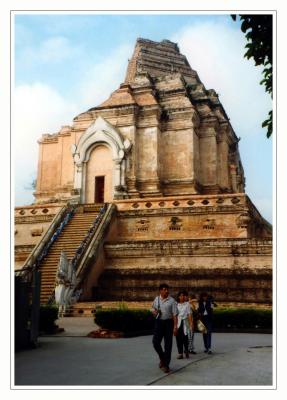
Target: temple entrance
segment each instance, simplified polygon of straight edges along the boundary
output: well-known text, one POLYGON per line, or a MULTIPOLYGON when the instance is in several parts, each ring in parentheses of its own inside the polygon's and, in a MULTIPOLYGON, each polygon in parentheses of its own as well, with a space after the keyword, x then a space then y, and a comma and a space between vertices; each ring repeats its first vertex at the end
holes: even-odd
POLYGON ((95 203, 104 203, 105 182, 105 176, 99 176, 95 177, 95 203))
POLYGON ((114 185, 113 180, 113 173, 114 163, 112 157, 112 153, 111 149, 107 146, 103 145, 98 145, 92 149, 86 168, 86 174, 85 191, 84 202, 89 203, 96 203, 111 202, 113 199, 113 189, 114 185))

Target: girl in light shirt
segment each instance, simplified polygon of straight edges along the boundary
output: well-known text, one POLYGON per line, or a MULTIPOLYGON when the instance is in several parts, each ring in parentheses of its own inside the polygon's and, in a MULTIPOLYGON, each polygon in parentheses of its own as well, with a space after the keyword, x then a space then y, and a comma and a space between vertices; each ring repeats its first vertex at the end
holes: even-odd
POLYGON ((192 316, 191 312, 190 305, 186 300, 187 292, 185 291, 180 291, 177 296, 178 320, 178 331, 176 336, 176 340, 178 352, 178 359, 183 359, 183 353, 185 353, 187 359, 189 357, 188 346, 188 336, 192 327, 192 316))

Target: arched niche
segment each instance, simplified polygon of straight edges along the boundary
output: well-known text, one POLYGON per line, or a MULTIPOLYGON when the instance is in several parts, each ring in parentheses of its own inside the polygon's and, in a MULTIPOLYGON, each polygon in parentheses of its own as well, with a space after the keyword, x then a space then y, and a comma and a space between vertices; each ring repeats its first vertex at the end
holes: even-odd
POLYGON ((125 155, 130 149, 131 145, 128 139, 123 140, 120 133, 109 123, 103 117, 98 117, 87 129, 83 134, 80 139, 77 146, 75 145, 72 146, 72 152, 75 165, 74 188, 80 195, 80 202, 85 203, 86 201, 85 195, 86 191, 85 188, 86 180, 87 164, 89 161, 91 153, 96 147, 101 145, 106 146, 111 150, 113 162, 113 198, 116 199, 125 197, 126 193, 125 177, 126 163, 125 155))

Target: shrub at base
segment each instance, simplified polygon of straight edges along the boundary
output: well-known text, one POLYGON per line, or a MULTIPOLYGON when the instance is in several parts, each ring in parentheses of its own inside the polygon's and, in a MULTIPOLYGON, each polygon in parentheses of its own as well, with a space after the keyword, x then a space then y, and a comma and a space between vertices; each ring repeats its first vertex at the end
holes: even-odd
POLYGON ((214 309, 213 329, 226 330, 233 330, 248 329, 252 330, 261 329, 272 329, 272 310, 268 309, 248 309, 222 308, 214 309))
POLYGON ((39 329, 40 332, 51 333, 58 327, 55 324, 55 322, 58 318, 58 308, 55 306, 46 305, 48 306, 41 306, 40 308, 39 329))
MULTIPOLYGON (((268 309, 251 309, 221 308, 219 307, 214 310, 213 327, 213 331, 245 331, 247 330, 253 332, 261 329, 266 330, 272 330, 272 310, 268 309)), ((154 327, 154 323, 155 319, 149 310, 132 310, 124 308, 119 309, 99 310, 95 310, 95 323, 104 329, 129 333, 145 331, 152 331, 154 327)))
POLYGON ((154 318, 149 310, 138 310, 119 309, 115 310, 96 310, 95 315, 95 323, 102 328, 116 331, 120 331, 125 333, 130 332, 151 331, 154 326, 154 318))

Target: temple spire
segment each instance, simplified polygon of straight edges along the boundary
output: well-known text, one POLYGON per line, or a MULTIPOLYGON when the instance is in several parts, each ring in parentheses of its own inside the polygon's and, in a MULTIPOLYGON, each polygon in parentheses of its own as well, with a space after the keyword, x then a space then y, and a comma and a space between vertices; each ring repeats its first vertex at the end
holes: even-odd
POLYGON ((191 68, 185 56, 180 53, 178 45, 168 40, 164 40, 160 42, 155 42, 150 40, 138 38, 136 43, 133 55, 129 62, 125 79, 125 83, 131 84, 135 79, 136 75, 141 72, 146 72, 153 77, 163 76, 177 72, 182 74, 189 81, 198 81, 197 73, 191 68))

